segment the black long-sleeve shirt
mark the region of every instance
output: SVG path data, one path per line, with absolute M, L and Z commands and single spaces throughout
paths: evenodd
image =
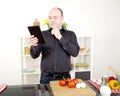
M 51 29 L 49 30 L 43 31 L 42 34 L 44 38 L 45 42 L 45 44 L 40 44 L 36 46 L 31 46 L 30 55 L 31 53 L 32 58 L 34 58 L 34 59 L 38 57 L 39 57 L 40 53 L 42 54 L 41 63 L 41 71 L 46 72 L 69 72 L 71 69 L 70 65 L 71 61 L 70 60 L 70 56 L 74 56 L 74 57 L 78 55 L 80 48 L 78 44 L 76 36 L 74 32 L 72 31 L 67 30 L 63 29 L 60 30 L 61 34 L 62 34 L 62 38 L 60 40 L 56 39 L 54 35 L 51 35 Z

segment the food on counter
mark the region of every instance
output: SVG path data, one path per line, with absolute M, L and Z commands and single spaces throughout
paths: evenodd
M 73 80 L 76 86 L 77 83 L 79 83 L 78 79 L 74 78 Z
M 85 88 L 86 86 L 86 85 L 83 81 L 81 84 L 81 88 Z
M 99 78 L 99 80 L 98 78 L 96 83 L 100 85 L 102 84 L 102 79 Z
M 108 88 L 109 86 L 111 90 L 119 90 L 120 88 L 120 82 L 113 76 L 109 76 L 107 82 Z M 98 79 L 99 80 L 93 79 L 92 81 L 101 86 L 103 81 L 102 81 Z
M 114 76 L 109 76 L 108 78 L 108 82 L 112 80 L 116 80 Z
M 70 78 L 66 78 L 66 81 L 67 83 L 73 79 Z
M 66 79 L 60 80 L 59 83 L 60 86 L 66 86 L 66 85 L 70 88 L 74 88 L 76 85 L 78 81 L 78 79 L 74 78 L 75 79 L 67 78 Z
M 81 83 L 77 83 L 76 86 L 76 88 L 81 88 Z
M 59 83 L 60 86 L 66 86 L 67 82 L 66 84 L 66 80 L 60 80 Z
M 116 80 L 110 80 L 108 83 L 109 87 L 113 90 L 117 90 L 120 89 L 120 82 L 119 82 Z
M 76 85 L 74 81 L 72 80 L 67 83 L 69 84 L 67 84 L 69 88 L 74 88 Z
M 79 80 L 75 78 L 71 79 L 72 78 L 66 78 L 68 79 L 61 80 L 59 81 L 59 85 L 62 86 L 68 86 L 68 88 L 76 88 L 74 87 L 79 88 L 85 88 L 86 87 L 86 83 L 82 82 L 79 82 Z
M 97 79 L 96 80 L 95 78 L 91 80 L 99 85 L 103 84 L 102 83 L 102 79 L 101 78 Z
M 86 83 L 82 82 L 81 83 L 77 83 L 76 86 L 76 88 L 85 88 L 86 87 Z

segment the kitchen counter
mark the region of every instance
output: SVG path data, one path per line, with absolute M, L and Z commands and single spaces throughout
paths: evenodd
M 50 86 L 47 84 L 31 84 L 27 85 L 16 85 L 8 86 L 0 95 L 1 96 L 53 96 Z M 85 81 L 87 85 L 91 87 L 96 93 L 96 96 L 100 96 L 99 91 L 98 91 L 86 81 Z M 110 95 L 113 96 L 120 96 L 120 94 L 116 94 L 118 95 Z
M 7 87 L 0 95 L 1 96 L 53 96 L 53 95 L 48 84 L 44 85 L 46 84 L 42 85 L 44 84 L 31 84 L 29 85 L 17 85 L 7 86 Z

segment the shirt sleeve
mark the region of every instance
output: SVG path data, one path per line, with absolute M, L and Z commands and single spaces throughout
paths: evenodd
M 79 47 L 75 33 L 71 32 L 70 40 L 69 41 L 65 39 L 67 38 L 63 36 L 60 40 L 60 44 L 62 45 L 65 50 L 66 51 L 71 55 L 75 57 L 78 55 L 80 49 L 80 45 Z
M 39 46 L 31 46 L 30 49 L 30 54 L 33 59 L 37 58 L 37 56 L 38 58 L 42 49 L 42 46 L 38 45 Z

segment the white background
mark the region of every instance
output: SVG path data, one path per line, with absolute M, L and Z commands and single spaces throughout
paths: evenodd
M 119 70 L 120 66 L 120 34 L 120 0 L 1 0 L 0 3 L 0 83 L 4 82 L 8 84 L 21 84 L 21 63 L 20 58 L 21 60 L 20 54 L 21 50 L 20 49 L 20 38 L 23 37 L 29 36 L 29 31 L 28 33 L 27 27 L 28 25 L 32 25 L 32 23 L 36 18 L 40 20 L 40 22 L 47 17 L 49 10 L 53 7 L 59 7 L 63 9 L 65 17 L 65 21 L 67 22 L 69 26 L 68 29 L 73 30 L 76 34 L 77 36 L 86 35 L 91 35 L 94 37 L 93 40 L 93 78 L 99 78 L 103 75 L 105 74 L 110 75 L 115 75 L 109 70 L 107 69 L 108 65 L 114 66 L 115 69 Z

